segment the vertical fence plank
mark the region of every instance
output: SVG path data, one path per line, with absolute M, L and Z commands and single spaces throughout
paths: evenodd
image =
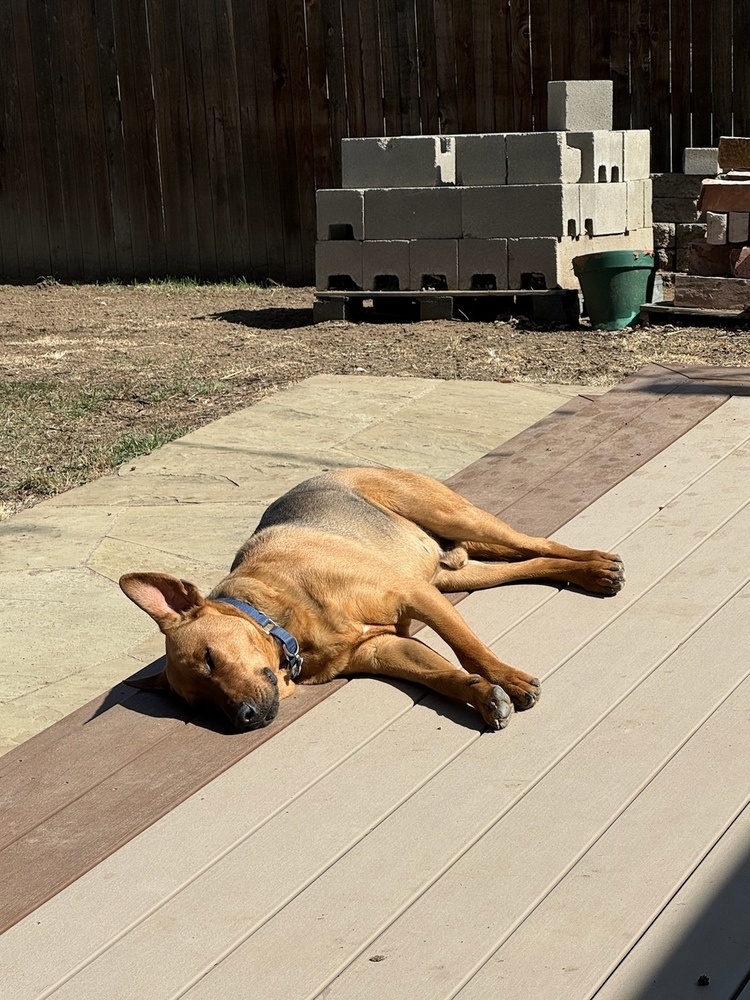
M 529 14 L 529 0 L 510 0 L 511 18 L 511 62 L 513 74 L 514 94 L 514 102 L 513 131 L 531 131 L 533 126 L 531 95 L 531 60 Z
M 651 60 L 651 111 L 650 116 L 652 169 L 661 172 L 671 171 L 670 69 L 669 0 L 652 0 L 650 20 Z
M 713 127 L 712 145 L 716 145 L 721 135 L 730 135 L 732 130 L 732 0 L 711 0 L 712 75 L 711 80 Z
M 28 193 L 21 130 L 19 84 L 15 51 L 12 44 L 13 28 L 10 9 L 0 6 L 0 32 L 6 46 L 3 70 L 0 74 L 0 278 L 18 279 L 24 250 L 28 254 L 31 244 L 30 232 L 25 221 Z
M 414 135 L 420 133 L 419 96 L 419 67 L 418 63 L 416 13 L 414 0 L 396 0 L 397 49 L 398 53 L 401 97 L 401 112 L 402 134 Z
M 571 0 L 549 0 L 549 16 L 552 41 L 551 56 L 551 80 L 568 80 L 572 78 L 572 45 L 574 33 L 572 22 Z
M 570 27 L 571 37 L 570 41 L 571 49 L 571 76 L 575 79 L 588 79 L 591 75 L 591 24 L 589 4 L 589 0 L 570 0 L 570 8 L 571 18 Z
M 346 97 L 347 134 L 354 137 L 364 136 L 366 127 L 365 123 L 364 72 L 362 53 L 362 39 L 360 33 L 360 13 L 358 5 L 343 5 L 342 14 Z M 371 39 L 370 44 L 364 48 L 371 48 L 373 44 Z
M 650 54 L 649 37 L 650 25 L 649 21 L 650 7 L 650 0 L 631 0 L 630 9 L 631 91 L 632 99 L 632 120 L 634 128 L 646 128 L 649 124 L 650 98 Z
M 610 9 L 608 4 L 594 1 L 590 6 L 591 46 L 591 63 L 590 70 L 592 79 L 610 79 Z
M 678 171 L 682 169 L 682 150 L 691 144 L 690 101 L 690 9 L 686 0 L 671 0 L 671 25 L 672 47 L 671 51 L 672 73 L 671 109 L 672 113 L 672 160 L 671 169 Z
M 323 0 L 323 8 L 325 20 L 324 40 L 326 73 L 328 82 L 328 113 L 330 121 L 331 147 L 333 166 L 333 184 L 339 186 L 341 179 L 341 140 L 347 135 L 345 89 L 345 79 L 343 53 L 343 33 L 341 9 L 341 0 Z
M 493 79 L 494 75 L 492 37 L 491 3 L 481 0 L 473 0 L 472 7 L 473 59 L 470 52 L 470 60 L 474 66 L 474 88 L 476 96 L 475 129 L 479 132 L 490 132 L 494 131 L 495 108 Z
M 435 45 L 437 57 L 437 82 L 439 97 L 439 109 L 440 131 L 447 134 L 460 132 L 457 84 L 453 0 L 434 0 L 435 28 Z
M 416 14 L 417 40 L 420 91 L 419 98 L 419 106 L 421 127 L 424 134 L 438 134 L 441 130 L 439 117 L 437 60 L 435 40 L 435 21 L 433 0 L 415 0 Z
M 383 78 L 383 100 L 385 123 L 385 133 L 389 136 L 397 136 L 403 133 L 401 89 L 398 42 L 398 20 L 396 7 L 393 0 L 379 0 L 378 6 L 381 35 L 381 58 Z
M 453 20 L 455 35 L 455 57 L 458 119 L 458 128 L 461 133 L 475 133 L 477 129 L 477 96 L 475 70 L 473 63 L 473 19 L 472 2 L 460 0 L 453 6 Z
M 510 131 L 513 127 L 513 83 L 511 61 L 511 25 L 509 0 L 499 0 L 492 7 L 492 45 L 494 108 L 494 130 L 501 132 Z
M 530 5 L 531 29 L 532 93 L 532 105 L 533 125 L 535 130 L 545 130 L 547 126 L 547 83 L 551 78 L 550 67 L 551 55 L 550 22 L 548 0 L 531 0 Z
M 734 135 L 743 136 L 750 136 L 750 58 L 748 54 L 750 42 L 750 3 L 746 0 L 734 0 L 733 9 L 733 71 L 734 75 L 733 114 Z
M 325 18 L 322 4 L 324 0 L 305 0 L 305 12 L 310 88 L 310 107 L 314 160 L 314 177 L 316 189 L 333 187 L 334 179 L 334 157 L 331 140 L 330 122 L 328 110 L 327 82 L 325 48 Z
M 630 48 L 629 43 L 629 0 L 611 0 L 609 10 L 610 36 L 610 74 L 613 81 L 614 101 L 613 122 L 616 129 L 627 129 L 631 127 L 631 105 L 629 87 Z
M 711 145 L 711 24 L 711 0 L 692 0 L 691 23 L 691 48 L 692 120 L 692 145 L 702 147 L 706 147 Z
M 314 272 L 314 251 L 316 224 L 312 132 L 308 88 L 308 71 L 305 38 L 304 0 L 286 0 L 286 13 L 289 43 L 289 82 L 291 95 L 294 127 L 294 149 L 296 164 L 296 180 L 298 192 L 300 216 L 301 263 L 300 281 L 308 280 Z

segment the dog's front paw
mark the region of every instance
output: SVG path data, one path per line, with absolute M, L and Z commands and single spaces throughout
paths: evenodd
M 625 583 L 624 566 L 622 560 L 619 556 L 600 553 L 601 557 L 582 564 L 571 572 L 570 582 L 590 592 L 612 597 L 621 590 Z
M 486 704 L 481 707 L 482 714 L 486 722 L 495 730 L 501 730 L 509 723 L 513 710 L 511 700 L 503 688 L 498 685 L 491 685 L 489 699 Z

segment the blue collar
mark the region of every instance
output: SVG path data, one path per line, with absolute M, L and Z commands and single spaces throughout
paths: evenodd
M 291 672 L 292 679 L 296 680 L 300 675 L 303 663 L 303 658 L 300 654 L 298 641 L 288 632 L 280 626 L 269 617 L 247 602 L 232 598 L 220 597 L 213 600 L 231 605 L 243 612 L 254 620 L 267 633 L 271 635 L 281 643 L 288 666 Z

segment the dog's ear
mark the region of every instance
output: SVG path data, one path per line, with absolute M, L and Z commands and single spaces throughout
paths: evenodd
M 168 681 L 165 669 L 158 674 L 152 675 L 141 678 L 137 678 L 130 680 L 126 679 L 124 683 L 131 687 L 141 690 L 172 691 Z
M 205 604 L 204 598 L 192 583 L 162 573 L 132 573 L 120 577 L 119 584 L 124 593 L 139 607 L 154 619 L 163 633 L 180 622 L 186 613 Z

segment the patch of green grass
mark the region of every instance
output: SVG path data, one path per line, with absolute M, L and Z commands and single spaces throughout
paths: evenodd
M 107 447 L 107 458 L 110 463 L 117 466 L 132 460 L 136 457 L 147 454 L 161 447 L 171 441 L 189 432 L 185 426 L 159 429 L 144 433 L 127 433 L 122 435 Z

